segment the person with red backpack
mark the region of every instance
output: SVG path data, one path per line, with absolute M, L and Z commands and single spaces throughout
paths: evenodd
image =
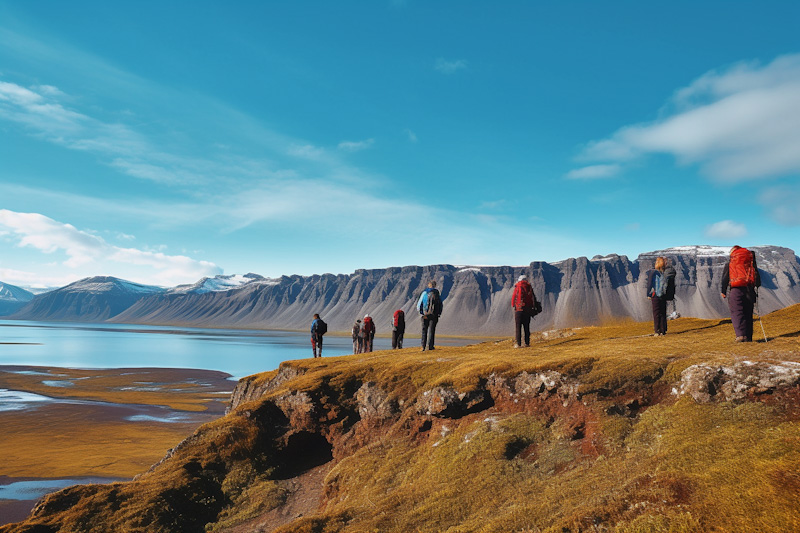
M 405 328 L 405 324 L 404 311 L 401 309 L 397 309 L 394 314 L 392 321 L 392 349 L 402 349 L 403 345 L 403 340 Z
M 362 353 L 367 353 L 373 351 L 373 342 L 376 330 L 375 325 L 371 317 L 367 314 L 364 318 L 362 323 L 363 339 L 363 348 Z
M 530 347 L 530 322 L 532 317 L 536 314 L 537 302 L 532 288 L 524 274 L 519 276 L 518 281 L 514 288 L 511 304 L 515 311 L 515 341 L 514 348 L 519 348 L 523 346 L 522 341 L 522 331 L 524 328 L 524 347 Z
M 760 277 L 753 252 L 740 246 L 735 246 L 731 249 L 730 258 L 723 269 L 721 284 L 721 294 L 723 298 L 727 298 L 736 337 L 736 342 L 752 342 L 753 328 L 753 312 L 757 296 L 756 288 L 761 285 Z

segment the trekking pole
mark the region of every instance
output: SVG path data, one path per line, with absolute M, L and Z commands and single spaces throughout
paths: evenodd
M 756 311 L 758 315 L 759 321 L 761 327 L 765 342 L 769 342 L 764 328 L 762 317 L 759 306 L 758 302 L 758 298 L 757 289 L 756 290 Z

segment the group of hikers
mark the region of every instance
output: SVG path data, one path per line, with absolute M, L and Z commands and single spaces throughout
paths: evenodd
M 731 250 L 729 259 L 724 268 L 721 283 L 721 296 L 727 299 L 736 336 L 736 342 L 751 342 L 753 334 L 753 313 L 757 296 L 757 288 L 761 283 L 754 252 L 735 245 Z M 667 331 L 667 303 L 674 302 L 676 272 L 666 257 L 657 257 L 653 268 L 646 273 L 646 297 L 651 300 L 655 336 L 664 336 Z M 525 274 L 519 276 L 513 290 L 511 305 L 514 310 L 515 326 L 514 348 L 530 347 L 530 320 L 542 311 L 542 306 Z M 436 327 L 442 312 L 442 299 L 435 280 L 431 280 L 417 301 L 416 308 L 420 314 L 422 326 L 421 340 L 422 351 L 435 349 L 434 343 Z M 372 352 L 376 330 L 375 322 L 368 313 L 363 319 L 356 320 L 352 328 L 353 354 Z M 311 342 L 314 357 L 322 357 L 323 336 L 327 331 L 327 324 L 315 313 L 311 328 Z M 405 330 L 405 313 L 401 308 L 394 312 L 391 322 L 392 332 L 392 349 L 402 349 Z M 679 316 L 675 310 L 673 316 Z
M 737 245 L 732 247 L 729 258 L 722 271 L 720 289 L 722 298 L 727 300 L 735 335 L 735 342 L 753 342 L 753 313 L 757 298 L 757 288 L 761 286 L 760 276 L 756 262 L 755 255 L 752 251 Z M 664 336 L 667 331 L 667 303 L 675 299 L 675 282 L 676 272 L 666 257 L 658 257 L 653 268 L 647 272 L 646 283 L 646 295 L 651 301 L 655 336 Z

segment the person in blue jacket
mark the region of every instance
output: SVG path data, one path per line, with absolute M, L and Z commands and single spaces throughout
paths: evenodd
M 323 336 L 327 331 L 327 325 L 322 320 L 319 314 L 314 314 L 311 326 L 311 339 L 313 358 L 322 357 Z
M 430 280 L 427 288 L 423 291 L 417 303 L 417 308 L 421 316 L 422 324 L 422 334 L 421 338 L 422 346 L 422 351 L 429 350 L 434 350 L 435 331 L 438 320 L 442 312 L 442 301 L 440 293 L 436 288 L 436 280 Z

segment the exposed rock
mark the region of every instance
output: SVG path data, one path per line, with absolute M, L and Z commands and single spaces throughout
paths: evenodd
M 315 426 L 318 419 L 316 415 L 316 407 L 314 401 L 308 393 L 300 391 L 292 391 L 281 395 L 275 401 L 275 405 L 279 407 L 283 412 L 293 428 L 309 428 Z
M 231 395 L 230 405 L 226 410 L 226 414 L 230 412 L 240 405 L 244 403 L 256 400 L 262 396 L 276 389 L 282 384 L 303 374 L 305 370 L 283 363 L 279 367 L 278 371 L 274 377 L 265 383 L 258 385 L 254 383 L 255 376 L 240 379 Z
M 779 389 L 797 386 L 800 382 L 800 363 L 789 362 L 773 363 L 744 361 L 730 366 L 701 364 L 691 366 L 682 372 L 680 385 L 676 392 L 681 395 L 689 394 L 697 403 L 708 403 L 714 401 L 732 401 L 743 400 L 751 396 L 771 393 Z
M 441 387 L 436 387 L 430 390 L 424 391 L 416 403 L 416 409 L 417 413 L 431 416 L 452 418 L 462 412 L 463 408 L 458 392 L 451 388 Z
M 513 384 L 514 390 L 517 394 L 529 396 L 536 396 L 543 399 L 556 395 L 562 397 L 565 406 L 571 401 L 577 400 L 578 395 L 579 383 L 575 380 L 570 379 L 558 372 L 553 370 L 548 370 L 540 373 L 532 374 L 524 372 L 518 376 L 513 380 Z
M 366 382 L 358 390 L 356 394 L 356 398 L 358 405 L 359 416 L 362 420 L 375 419 L 382 420 L 390 418 L 398 412 L 397 405 L 393 400 L 389 399 L 388 394 L 374 382 Z

